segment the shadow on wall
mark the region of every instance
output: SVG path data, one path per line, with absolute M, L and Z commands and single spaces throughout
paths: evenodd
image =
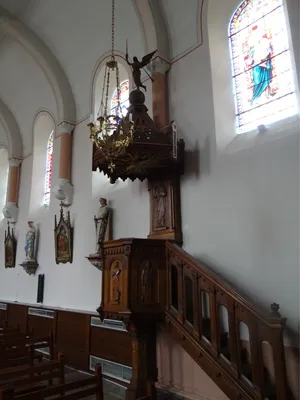
M 185 171 L 184 175 L 182 179 L 184 180 L 188 180 L 191 178 L 196 178 L 196 180 L 200 179 L 202 175 L 209 175 L 211 171 L 212 165 L 211 166 L 212 159 L 211 154 L 212 148 L 209 136 L 206 136 L 203 147 L 200 148 L 199 142 L 200 141 L 196 140 L 192 149 L 185 150 L 184 160 L 185 164 Z

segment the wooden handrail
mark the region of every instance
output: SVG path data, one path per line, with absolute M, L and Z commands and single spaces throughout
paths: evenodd
M 262 320 L 266 323 L 274 324 L 275 321 L 281 325 L 284 325 L 286 321 L 286 318 L 282 318 L 279 313 L 275 303 L 274 304 L 274 309 L 268 316 L 268 313 L 263 311 L 254 305 L 251 301 L 247 299 L 222 278 L 202 263 L 194 259 L 192 256 L 177 245 L 171 242 L 166 242 L 166 247 L 170 252 L 174 252 L 175 255 L 180 258 L 182 262 L 186 262 L 197 274 L 201 269 L 201 275 L 212 283 L 216 285 L 221 290 L 228 295 L 234 298 L 240 305 L 242 307 L 254 314 L 257 318 Z
M 276 394 L 277 400 L 288 400 L 288 392 L 284 351 L 283 335 L 286 319 L 279 314 L 279 304 L 271 304 L 271 312 L 267 315 L 216 274 L 196 260 L 174 243 L 166 242 L 167 276 L 167 290 L 166 321 L 176 331 L 177 337 L 190 341 L 190 347 L 182 343 L 183 347 L 195 352 L 195 343 L 199 345 L 198 354 L 200 349 L 203 357 L 209 353 L 214 361 L 213 368 L 216 376 L 225 371 L 235 384 L 235 389 L 223 383 L 228 395 L 232 395 L 233 391 L 242 398 L 246 392 L 249 399 L 263 399 Z M 275 374 L 274 385 L 269 385 L 270 378 L 266 376 L 267 371 L 263 363 L 263 352 L 261 346 L 262 342 L 268 342 L 273 351 L 273 361 Z M 240 338 L 240 326 L 241 322 L 247 326 L 249 333 L 249 360 L 246 359 L 246 349 Z M 227 310 L 228 322 L 228 333 L 222 330 L 224 316 L 220 316 L 220 309 L 221 305 Z M 207 295 L 206 299 L 209 307 L 205 310 L 205 301 L 203 297 L 203 292 Z

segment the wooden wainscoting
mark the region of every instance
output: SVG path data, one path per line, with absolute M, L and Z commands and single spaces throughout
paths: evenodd
M 64 353 L 67 365 L 83 371 L 90 371 L 90 356 L 96 357 L 125 366 L 132 367 L 132 348 L 131 339 L 128 333 L 120 322 L 116 321 L 107 321 L 101 322 L 96 313 L 91 313 L 63 310 L 51 307 L 21 304 L 2 301 L 0 304 L 0 324 L 7 319 L 9 326 L 14 327 L 19 326 L 23 332 L 32 330 L 36 337 L 46 337 L 51 330 L 54 333 L 55 350 Z

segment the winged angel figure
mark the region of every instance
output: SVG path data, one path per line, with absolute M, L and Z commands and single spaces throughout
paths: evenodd
M 150 63 L 151 60 L 157 50 L 154 51 L 146 55 L 142 58 L 142 62 L 141 60 L 140 62 L 136 56 L 133 57 L 133 62 L 129 62 L 128 58 L 128 54 L 126 51 L 126 61 L 128 65 L 132 67 L 132 72 L 133 80 L 137 88 L 137 90 L 140 90 L 140 87 L 144 89 L 146 92 L 146 86 L 143 85 L 141 81 L 141 69 Z

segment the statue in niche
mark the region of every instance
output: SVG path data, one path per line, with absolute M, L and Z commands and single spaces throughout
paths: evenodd
M 166 213 L 167 209 L 166 205 L 167 195 L 167 191 L 164 185 L 160 184 L 161 185 L 157 185 L 154 189 L 154 198 L 156 203 L 155 210 L 155 228 L 165 228 L 166 226 Z
M 113 261 L 113 262 L 111 266 L 111 289 L 112 287 L 111 294 L 111 299 L 113 303 L 115 303 L 119 304 L 120 302 L 121 295 L 120 284 L 120 279 L 121 271 L 120 262 L 117 260 Z
M 152 263 L 148 260 L 143 263 L 144 265 L 141 274 L 141 301 L 144 303 L 149 303 L 153 301 L 153 292 L 152 294 L 154 273 Z
M 33 221 L 28 221 L 27 224 L 28 224 L 28 228 L 25 239 L 25 248 L 24 246 L 25 254 L 25 260 L 24 262 L 20 264 L 29 275 L 35 274 L 38 264 L 36 260 L 36 243 L 37 231 L 34 225 Z
M 36 233 L 36 229 L 33 224 L 33 221 L 28 221 L 28 226 L 29 228 L 26 234 L 25 247 L 25 251 L 26 261 L 31 261 L 35 260 L 35 245 Z
M 111 225 L 111 215 L 112 211 L 111 209 L 107 204 L 107 199 L 103 198 L 100 198 L 99 201 L 100 205 L 98 217 L 94 216 L 95 227 L 96 231 L 96 250 L 97 254 L 101 254 L 103 245 L 104 242 L 107 241 L 111 240 Z
M 141 69 L 148 65 L 153 57 L 157 50 L 154 51 L 146 55 L 142 58 L 142 62 L 141 60 L 140 62 L 136 56 L 133 57 L 133 62 L 129 62 L 128 55 L 128 47 L 126 43 L 126 61 L 128 65 L 132 68 L 132 74 L 133 80 L 136 86 L 137 90 L 140 90 L 140 87 L 144 89 L 146 93 L 146 86 L 142 84 L 141 79 Z M 145 71 L 150 78 L 153 83 L 153 80 L 151 76 Z

